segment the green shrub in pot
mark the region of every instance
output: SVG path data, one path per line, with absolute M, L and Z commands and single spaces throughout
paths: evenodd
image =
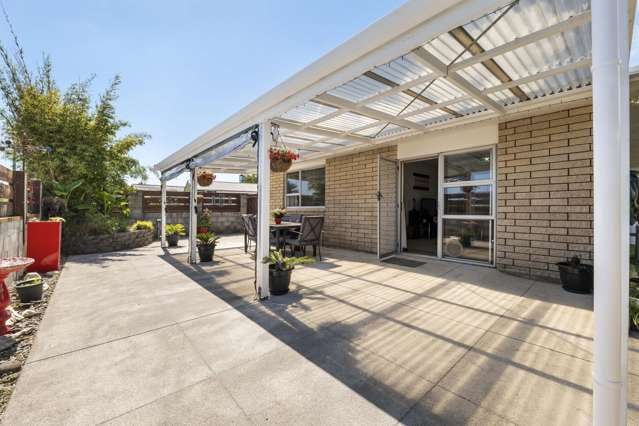
M 131 225 L 129 229 L 132 231 L 143 230 L 148 230 L 152 231 L 154 230 L 154 226 L 152 222 L 150 221 L 145 221 L 139 220 L 137 221 Z
M 276 295 L 286 294 L 289 290 L 291 276 L 292 272 L 296 265 L 315 263 L 315 258 L 307 256 L 303 257 L 286 257 L 281 250 L 274 251 L 270 251 L 269 256 L 263 258 L 262 262 L 269 265 L 269 287 L 271 294 Z
M 197 245 L 199 257 L 201 262 L 209 262 L 213 260 L 214 250 L 219 240 L 219 236 L 214 233 L 210 232 L 206 232 L 197 234 Z
M 180 224 L 166 224 L 165 227 L 165 233 L 169 247 L 176 247 L 178 244 L 179 237 L 186 235 L 186 231 L 184 225 Z

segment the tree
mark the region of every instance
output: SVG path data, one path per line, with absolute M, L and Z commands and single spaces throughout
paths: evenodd
M 64 92 L 59 89 L 54 80 L 51 60 L 46 56 L 40 67 L 32 72 L 26 64 L 21 46 L 14 34 L 15 55 L 10 54 L 4 44 L 0 43 L 0 122 L 7 137 L 11 140 L 13 149 L 18 161 L 24 161 L 29 174 L 42 180 L 47 195 L 54 196 L 60 188 L 77 187 L 66 196 L 67 218 L 77 222 L 95 220 L 96 215 L 113 216 L 115 212 L 125 211 L 126 195 L 129 189 L 127 179 L 146 179 L 146 171 L 137 160 L 130 156 L 131 150 L 145 142 L 148 136 L 144 134 L 128 134 L 118 137 L 128 123 L 117 118 L 114 105 L 121 80 L 117 75 L 94 106 L 90 94 L 91 78 L 72 85 Z
M 240 177 L 239 179 L 241 183 L 257 183 L 258 179 L 257 180 L 257 176 L 254 172 L 253 174 L 240 175 Z

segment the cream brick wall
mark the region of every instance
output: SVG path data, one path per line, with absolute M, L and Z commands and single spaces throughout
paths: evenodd
M 496 243 L 496 264 L 499 269 L 520 275 L 554 281 L 559 279 L 555 263 L 576 255 L 587 263 L 592 263 L 592 106 L 585 106 L 506 122 L 499 125 L 498 161 L 497 166 L 498 181 Z
M 377 158 L 379 153 L 388 158 L 396 158 L 397 150 L 395 146 L 371 150 L 328 159 L 325 166 L 326 185 L 325 190 L 325 209 L 288 209 L 292 213 L 298 213 L 306 215 L 316 214 L 325 216 L 325 229 L 324 245 L 331 247 L 337 247 L 376 253 L 377 247 Z M 284 206 L 284 173 L 271 173 L 271 195 L 270 204 L 272 209 Z

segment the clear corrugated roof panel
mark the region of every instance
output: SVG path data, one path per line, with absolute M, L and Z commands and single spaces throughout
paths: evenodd
M 287 112 L 281 117 L 291 120 L 303 123 L 309 122 L 336 111 L 336 108 L 335 108 L 314 102 L 308 102 Z
M 363 126 L 371 124 L 377 122 L 377 120 L 372 118 L 366 117 L 360 114 L 350 113 L 345 113 L 326 121 L 322 122 L 320 126 L 327 128 L 342 131 L 349 131 L 357 128 Z

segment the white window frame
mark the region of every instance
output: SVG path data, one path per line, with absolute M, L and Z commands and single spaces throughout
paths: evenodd
M 324 170 L 324 174 L 325 186 L 326 184 L 326 167 L 324 166 L 317 167 L 307 168 L 284 172 L 284 204 L 287 209 L 296 210 L 309 209 L 307 210 L 316 209 L 322 209 L 325 207 L 326 199 L 326 191 L 324 194 L 324 203 L 320 206 L 302 206 L 301 192 L 295 193 L 287 193 L 288 179 L 288 174 L 294 173 L 298 173 L 298 186 L 301 191 L 301 173 L 306 171 L 310 171 L 322 169 Z M 288 206 L 288 196 L 297 196 L 300 205 L 296 206 Z

